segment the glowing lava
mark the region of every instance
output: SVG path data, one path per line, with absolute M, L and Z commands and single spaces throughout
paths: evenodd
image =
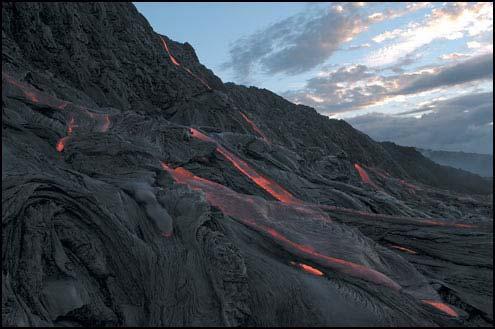
M 324 273 L 315 268 L 308 265 L 302 263 L 290 262 L 293 266 L 297 267 L 304 271 L 317 276 L 323 276 L 324 274 Z
M 258 135 L 262 137 L 262 139 L 266 141 L 268 143 L 270 143 L 269 139 L 266 136 L 254 123 L 254 122 L 247 117 L 243 112 L 239 111 L 240 114 L 244 119 L 252 128 Z
M 186 72 L 192 76 L 205 86 L 207 89 L 211 90 L 211 88 L 203 79 L 199 77 L 195 74 L 189 69 L 181 65 L 177 59 L 172 55 L 165 40 L 160 36 L 160 37 L 163 47 L 167 53 L 171 61 L 175 66 L 183 68 Z
M 294 214 L 301 213 L 300 206 L 295 206 L 284 204 L 269 202 L 253 196 L 240 194 L 222 185 L 194 175 L 190 172 L 183 168 L 179 168 L 173 169 L 166 164 L 162 162 L 161 165 L 163 169 L 169 173 L 177 183 L 184 184 L 194 190 L 200 190 L 205 193 L 207 202 L 213 206 L 218 208 L 226 215 L 235 218 L 246 225 L 272 238 L 282 246 L 300 257 L 304 257 L 314 259 L 323 266 L 336 271 L 397 290 L 401 288 L 397 283 L 385 275 L 368 267 L 338 258 L 325 255 L 317 251 L 311 246 L 294 242 L 275 229 L 259 223 L 260 218 L 266 217 L 265 213 L 272 207 L 278 212 L 285 215 L 289 209 Z M 305 216 L 304 212 L 300 216 Z
M 86 108 L 81 106 L 75 105 L 70 102 L 63 100 L 61 100 L 55 97 L 42 92 L 27 84 L 19 82 L 12 78 L 6 73 L 2 72 L 2 78 L 8 83 L 20 89 L 24 97 L 32 103 L 34 104 L 46 106 L 64 111 L 69 104 L 70 104 L 98 122 L 100 132 L 107 132 L 111 124 L 109 114 L 96 114 L 91 112 Z M 73 116 L 72 115 L 67 128 L 67 136 L 59 139 L 56 145 L 57 152 L 62 152 L 64 149 L 70 137 L 74 132 L 74 128 L 78 127 Z
M 162 42 L 162 44 L 168 55 L 173 64 L 179 67 L 181 66 L 179 62 L 175 59 L 169 50 L 169 49 L 164 39 L 160 36 L 160 38 Z
M 244 161 L 230 152 L 213 139 L 193 128 L 190 128 L 192 136 L 203 141 L 211 142 L 217 145 L 216 151 L 221 154 L 235 166 L 239 171 L 250 179 L 256 184 L 270 194 L 275 198 L 280 201 L 287 204 L 301 204 L 303 203 L 275 182 L 261 175 L 252 168 Z
M 396 249 L 397 249 L 410 254 L 417 254 L 417 252 L 408 248 L 403 247 L 395 245 L 391 245 L 390 247 Z
M 75 120 L 73 116 L 71 116 L 71 118 L 69 121 L 67 129 L 67 136 L 62 138 L 57 142 L 56 147 L 56 148 L 58 152 L 62 152 L 65 148 L 65 146 L 73 132 L 75 127 L 79 127 L 78 126 L 75 122 Z
M 354 167 L 357 171 L 361 179 L 364 183 L 374 187 L 374 188 L 378 189 L 378 187 L 372 182 L 367 173 L 358 163 L 354 164 Z
M 69 138 L 69 136 L 67 136 L 60 139 L 59 140 L 56 145 L 56 148 L 58 152 L 62 152 L 64 149 L 67 142 Z
M 444 313 L 450 316 L 454 317 L 458 317 L 459 315 L 455 310 L 448 305 L 442 302 L 433 300 L 422 300 L 422 302 L 423 302 L 430 305 Z

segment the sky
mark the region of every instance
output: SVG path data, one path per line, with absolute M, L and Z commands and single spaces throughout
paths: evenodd
M 333 2 L 329 3 L 135 3 L 136 7 L 148 20 L 155 31 L 180 42 L 188 42 L 194 47 L 200 61 L 224 81 L 268 89 L 295 103 L 312 106 L 320 113 L 336 119 L 343 119 L 378 141 L 389 140 L 401 145 L 440 150 L 493 154 L 493 3 L 358 3 Z

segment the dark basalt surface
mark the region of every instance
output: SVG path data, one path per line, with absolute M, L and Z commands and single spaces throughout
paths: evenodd
M 191 45 L 178 43 L 156 33 L 130 3 L 2 3 L 2 326 L 216 326 L 357 326 L 491 326 L 493 322 L 493 214 L 491 184 L 480 177 L 447 167 L 433 166 L 421 154 L 399 146 L 377 143 L 343 121 L 330 120 L 308 107 L 293 104 L 268 91 L 224 83 L 199 62 Z

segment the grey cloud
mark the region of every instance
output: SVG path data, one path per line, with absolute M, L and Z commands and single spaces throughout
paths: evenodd
M 334 4 L 323 12 L 308 11 L 288 18 L 270 26 L 266 29 L 235 42 L 230 49 L 230 61 L 224 64 L 223 68 L 232 68 L 238 79 L 242 80 L 249 76 L 255 64 L 259 63 L 262 70 L 270 74 L 278 73 L 297 74 L 313 68 L 322 63 L 348 38 L 356 35 L 365 24 L 356 6 L 343 4 Z M 336 6 L 341 6 L 343 11 L 336 10 Z
M 402 145 L 441 150 L 458 151 L 493 154 L 493 125 L 489 124 L 493 122 L 493 92 L 472 94 L 432 103 L 434 105 L 433 112 L 424 114 L 419 118 L 372 113 L 346 120 L 357 129 L 362 131 L 379 141 L 392 141 L 398 144 Z
M 437 72 L 431 73 L 422 73 L 411 77 L 411 81 L 407 83 L 401 88 L 394 93 L 399 95 L 412 94 L 444 86 L 448 86 L 460 84 L 476 80 L 493 78 L 493 54 L 490 53 L 472 58 L 460 63 L 448 67 L 442 68 Z
M 493 78 L 493 64 L 492 53 L 485 55 L 481 55 L 452 65 L 438 66 L 434 72 L 427 72 L 412 74 L 401 73 L 390 76 L 384 76 L 380 74 L 381 70 L 373 69 L 363 65 L 341 67 L 325 76 L 317 77 L 307 80 L 305 87 L 299 90 L 285 92 L 283 96 L 292 101 L 315 107 L 322 113 L 338 113 L 354 111 L 360 108 L 372 105 L 391 97 L 401 95 L 408 95 L 439 88 L 443 88 L 454 85 Z

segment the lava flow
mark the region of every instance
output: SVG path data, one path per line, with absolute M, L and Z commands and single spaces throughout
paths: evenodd
M 354 166 L 358 173 L 362 181 L 367 184 L 374 187 L 374 188 L 378 189 L 378 187 L 372 182 L 367 173 L 359 164 L 355 163 Z
M 7 83 L 12 85 L 20 89 L 23 94 L 24 98 L 34 104 L 38 105 L 42 105 L 62 110 L 65 109 L 69 102 L 60 100 L 55 97 L 42 92 L 27 84 L 18 81 L 14 79 L 4 72 L 2 72 L 2 77 Z
M 71 104 L 78 109 L 93 119 L 95 119 L 98 124 L 98 130 L 101 132 L 105 132 L 109 129 L 111 122 L 108 114 L 99 114 L 91 112 L 87 108 L 73 104 L 70 102 L 63 100 L 57 98 L 40 91 L 29 85 L 17 81 L 2 71 L 2 78 L 8 83 L 20 89 L 25 99 L 29 100 L 33 104 L 45 106 L 61 110 L 65 110 L 68 105 Z M 56 145 L 57 152 L 62 152 L 64 149 L 73 132 L 75 127 L 78 127 L 73 116 L 72 115 L 67 128 L 67 136 L 59 139 Z
M 266 136 L 254 123 L 254 122 L 247 117 L 243 112 L 239 111 L 240 114 L 244 119 L 252 128 L 258 135 L 262 137 L 262 139 L 266 141 L 268 143 L 270 143 L 269 139 Z
M 422 302 L 423 302 L 430 305 L 446 314 L 451 316 L 454 317 L 458 317 L 459 315 L 455 310 L 448 305 L 442 302 L 433 300 L 422 300 Z
M 213 139 L 194 128 L 190 128 L 190 131 L 193 137 L 206 142 L 215 143 L 217 146 L 216 151 L 221 154 L 234 165 L 235 168 L 253 181 L 253 182 L 266 191 L 278 200 L 286 204 L 297 205 L 301 205 L 305 211 L 309 211 L 309 205 L 305 207 L 303 202 L 295 197 L 275 182 L 259 174 L 244 161 L 230 152 Z M 433 219 L 417 218 L 396 216 L 381 214 L 376 214 L 350 209 L 324 205 L 316 205 L 320 208 L 337 211 L 342 211 L 361 216 L 383 219 L 395 219 L 430 225 L 464 228 L 471 228 L 476 225 L 456 223 L 450 223 Z M 365 171 L 363 170 L 364 174 L 373 185 Z M 355 165 L 362 169 L 358 164 Z
M 160 36 L 160 38 L 162 42 L 162 44 L 169 57 L 173 64 L 179 67 L 181 66 L 179 62 L 175 59 L 169 50 L 169 49 L 164 39 Z
M 216 151 L 221 154 L 234 165 L 234 167 L 275 198 L 280 201 L 287 204 L 299 204 L 303 203 L 275 182 L 261 175 L 252 168 L 244 161 L 230 152 L 213 139 L 193 128 L 189 128 L 192 136 L 203 141 L 211 142 L 217 145 Z
M 56 148 L 58 152 L 62 152 L 65 148 L 65 146 L 73 132 L 75 127 L 78 127 L 75 122 L 74 116 L 73 118 L 72 116 L 68 124 L 67 131 L 67 136 L 64 137 L 60 139 L 59 140 L 56 145 Z
M 192 76 L 199 81 L 206 87 L 210 90 L 212 89 L 203 79 L 199 77 L 195 74 L 189 69 L 181 65 L 177 59 L 172 55 L 165 40 L 160 35 L 160 37 L 163 47 L 167 53 L 171 61 L 175 66 L 183 68 L 184 70 Z
M 259 222 L 265 217 L 267 224 L 274 220 L 273 217 L 279 214 L 279 217 L 285 217 L 288 213 L 296 215 L 301 212 L 300 207 L 287 204 L 269 202 L 254 196 L 240 194 L 222 185 L 197 176 L 185 169 L 181 167 L 174 169 L 162 162 L 161 167 L 170 174 L 177 183 L 184 184 L 194 190 L 200 190 L 205 193 L 207 202 L 213 206 L 219 208 L 225 215 L 233 217 L 250 227 L 271 237 L 283 247 L 301 257 L 308 257 L 313 259 L 322 265 L 333 270 L 397 290 L 401 288 L 397 283 L 382 273 L 362 265 L 338 258 L 332 257 L 318 252 L 311 246 L 294 242 L 278 231 Z M 300 216 L 307 216 L 303 212 Z M 270 216 L 265 215 L 270 211 Z
M 396 249 L 397 249 L 410 254 L 417 254 L 417 252 L 408 248 L 403 247 L 395 245 L 391 245 L 390 247 Z
M 308 265 L 301 263 L 292 262 L 291 260 L 290 264 L 294 266 L 299 268 L 304 271 L 317 276 L 323 276 L 324 274 L 324 273 L 317 269 Z

